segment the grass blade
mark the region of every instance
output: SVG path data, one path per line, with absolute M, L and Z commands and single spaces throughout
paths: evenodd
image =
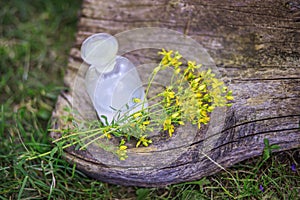
M 28 175 L 26 175 L 22 183 L 22 185 L 18 194 L 18 200 L 20 200 L 24 189 L 28 179 Z

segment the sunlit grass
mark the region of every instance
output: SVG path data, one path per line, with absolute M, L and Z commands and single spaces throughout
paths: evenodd
M 58 94 L 64 87 L 62 80 L 67 63 L 69 50 L 73 44 L 76 30 L 77 13 L 80 9 L 81 2 L 77 0 L 69 0 L 65 1 L 55 0 L 48 1 L 40 0 L 33 1 L 23 0 L 0 1 L 0 58 L 0 103 L 0 199 L 141 199 L 259 199 L 298 199 L 300 191 L 299 160 L 299 149 L 273 155 L 266 161 L 263 157 L 255 158 L 239 164 L 216 175 L 188 183 L 184 183 L 161 188 L 146 188 L 115 186 L 88 178 L 75 168 L 76 166 L 68 163 L 64 160 L 59 149 L 46 156 L 26 162 L 26 157 L 50 151 L 54 148 L 50 144 L 47 129 L 50 128 L 49 121 Z

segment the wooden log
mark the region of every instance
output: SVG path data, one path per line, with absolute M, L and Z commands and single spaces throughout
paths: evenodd
M 299 128 L 300 118 L 300 3 L 296 0 L 267 0 L 263 1 L 251 0 L 246 1 L 236 0 L 205 0 L 199 1 L 185 0 L 155 1 L 149 0 L 131 1 L 113 0 L 109 1 L 99 0 L 84 0 L 81 13 L 75 46 L 71 50 L 69 63 L 65 78 L 65 84 L 71 89 L 60 94 L 53 116 L 54 127 L 59 129 L 64 127 L 61 117 L 65 114 L 64 107 L 73 105 L 79 113 L 78 117 L 86 120 L 95 119 L 96 115 L 91 105 L 83 84 L 84 76 L 87 66 L 82 65 L 79 48 L 82 42 L 86 37 L 94 33 L 103 32 L 114 34 L 140 27 L 158 27 L 176 30 L 193 38 L 205 48 L 214 60 L 221 77 L 233 91 L 235 99 L 232 108 L 217 111 L 223 114 L 221 122 L 218 118 L 199 131 L 192 126 L 177 129 L 173 139 L 157 139 L 156 143 L 146 148 L 129 149 L 129 159 L 125 161 L 120 161 L 113 156 L 92 145 L 87 151 L 78 151 L 71 148 L 66 151 L 66 158 L 71 162 L 76 163 L 78 168 L 90 176 L 106 182 L 124 185 L 151 186 L 164 186 L 170 184 L 194 180 L 217 172 L 234 164 L 249 158 L 261 155 L 264 147 L 263 140 L 268 139 L 271 145 L 276 144 L 280 146 L 280 151 L 300 147 L 300 132 Z M 149 51 L 138 51 L 128 55 L 136 64 L 146 63 L 154 58 L 153 52 Z M 60 136 L 56 133 L 51 133 L 51 137 L 56 138 Z M 147 69 L 139 68 L 141 73 Z

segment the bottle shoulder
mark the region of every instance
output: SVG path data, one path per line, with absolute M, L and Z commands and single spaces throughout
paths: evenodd
M 119 56 L 117 56 L 115 60 L 115 64 L 113 70 L 109 72 L 105 73 L 103 73 L 103 75 L 108 76 L 120 76 L 129 72 L 129 71 L 136 70 L 136 69 L 132 62 L 125 57 Z

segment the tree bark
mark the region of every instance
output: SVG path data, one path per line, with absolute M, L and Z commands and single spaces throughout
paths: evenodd
M 115 184 L 145 186 L 163 186 L 175 183 L 194 180 L 217 172 L 234 164 L 249 158 L 261 155 L 264 148 L 263 139 L 268 139 L 271 145 L 276 144 L 280 146 L 280 151 L 300 147 L 300 142 L 300 2 L 296 0 L 267 0 L 263 1 L 253 0 L 246 1 L 238 0 L 204 0 L 200 1 L 184 0 L 170 0 L 158 1 L 146 0 L 134 1 L 112 0 L 84 0 L 75 45 L 71 50 L 69 63 L 64 83 L 71 89 L 62 93 L 59 98 L 53 116 L 54 128 L 60 128 L 64 127 L 61 117 L 65 114 L 64 107 L 78 101 L 74 108 L 79 111 L 79 116 L 86 120 L 96 118 L 84 87 L 84 74 L 87 68 L 82 66 L 79 49 L 82 42 L 89 35 L 100 32 L 114 34 L 140 27 L 158 27 L 176 30 L 193 38 L 205 48 L 214 60 L 220 75 L 235 95 L 233 106 L 223 112 L 225 123 L 217 129 L 210 129 L 208 125 L 198 132 L 191 126 L 185 129 L 179 129 L 172 139 L 160 141 L 147 148 L 129 149 L 130 160 L 122 162 L 96 148 L 92 148 L 87 151 L 77 151 L 73 149 L 66 150 L 66 158 L 71 162 L 75 162 L 78 168 L 90 176 L 100 180 Z M 153 59 L 154 55 L 150 52 L 146 57 L 143 51 L 138 51 L 128 56 L 137 63 L 146 62 Z M 60 137 L 57 133 L 51 133 L 52 138 Z M 74 83 L 76 77 L 80 77 L 74 85 Z M 82 115 L 88 111 L 91 115 Z M 141 68 L 140 73 L 145 69 Z

